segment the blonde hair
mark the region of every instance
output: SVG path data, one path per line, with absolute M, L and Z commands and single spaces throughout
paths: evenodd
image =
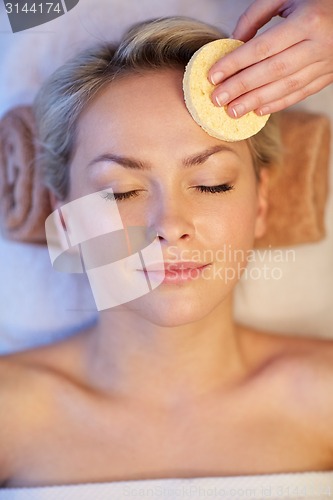
M 92 99 L 107 85 L 119 78 L 130 74 L 169 68 L 184 68 L 195 51 L 207 43 L 227 36 L 217 28 L 196 20 L 184 17 L 167 17 L 148 21 L 135 25 L 126 33 L 118 44 L 105 43 L 83 52 L 59 68 L 43 86 L 38 94 L 34 104 L 38 130 L 38 139 L 41 153 L 39 159 L 45 175 L 45 183 L 54 194 L 61 200 L 66 198 L 69 188 L 69 167 L 75 148 L 77 123 L 81 113 Z M 271 118 L 266 126 L 255 136 L 248 140 L 256 172 L 264 166 L 276 161 L 279 154 L 279 143 L 276 124 Z

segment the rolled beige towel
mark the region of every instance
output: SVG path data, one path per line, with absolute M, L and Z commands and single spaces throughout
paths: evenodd
M 330 119 L 323 115 L 301 111 L 283 111 L 280 118 L 280 125 L 283 148 L 283 163 L 271 171 L 268 196 L 267 233 L 255 242 L 257 248 L 288 246 L 299 244 L 312 243 L 322 240 L 325 236 L 325 209 L 328 195 L 329 179 L 328 173 L 330 149 Z
M 25 242 L 40 243 L 45 243 L 45 219 L 52 212 L 47 188 L 43 184 L 43 179 L 36 162 L 35 123 L 32 108 L 28 106 L 20 106 L 9 111 L 0 122 L 0 227 L 2 235 L 9 239 Z

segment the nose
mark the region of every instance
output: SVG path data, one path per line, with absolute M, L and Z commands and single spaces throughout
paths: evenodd
M 169 244 L 175 244 L 181 240 L 185 241 L 189 240 L 194 236 L 195 230 L 193 212 L 189 206 L 181 200 L 181 195 L 179 196 L 174 195 L 163 198 L 162 195 L 153 209 L 151 215 L 150 227 L 158 234 L 160 241 Z

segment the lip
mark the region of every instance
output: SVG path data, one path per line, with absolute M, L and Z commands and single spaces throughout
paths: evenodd
M 163 262 L 151 264 L 145 267 L 143 271 L 148 274 L 149 279 L 153 280 L 157 279 L 160 283 L 167 284 L 180 284 L 200 278 L 204 269 L 212 264 L 210 263 L 202 263 L 190 261 L 182 261 L 178 262 Z
M 166 271 L 164 272 L 172 271 L 179 271 L 189 269 L 196 269 L 201 268 L 208 265 L 208 263 L 202 263 L 194 261 L 166 261 L 162 262 L 158 262 L 152 263 L 144 267 L 144 271 L 155 272 Z

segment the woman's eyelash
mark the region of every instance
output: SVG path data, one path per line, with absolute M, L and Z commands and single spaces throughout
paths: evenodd
M 199 186 L 195 186 L 195 189 L 203 193 L 211 193 L 211 194 L 227 192 L 233 190 L 234 186 L 230 184 L 220 184 L 222 185 L 210 186 L 205 186 L 201 185 Z M 103 198 L 108 201 L 121 201 L 135 197 L 139 195 L 139 190 L 135 190 L 122 193 L 104 193 Z
M 132 191 L 121 193 L 109 193 L 111 192 L 104 193 L 103 198 L 108 201 L 120 201 L 134 197 L 135 197 L 138 195 L 139 191 L 138 190 L 134 190 Z
M 208 193 L 218 193 L 230 191 L 235 188 L 234 187 L 234 186 L 230 184 L 220 184 L 222 185 L 212 186 L 195 186 L 195 188 L 201 192 Z

